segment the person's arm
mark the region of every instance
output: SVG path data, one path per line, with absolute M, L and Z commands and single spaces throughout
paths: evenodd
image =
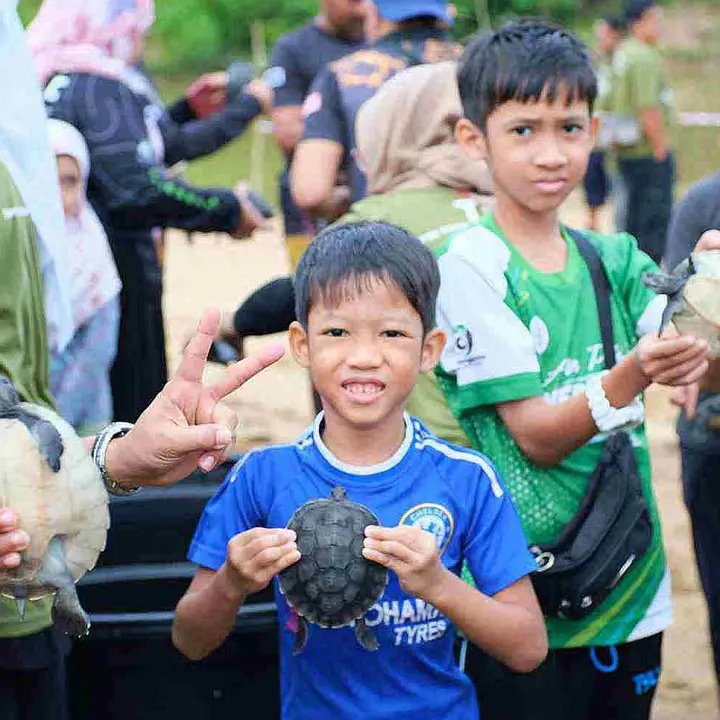
M 406 592 L 421 598 L 435 607 L 453 623 L 472 643 L 519 673 L 532 671 L 544 658 L 547 652 L 547 638 L 543 617 L 528 575 L 538 567 L 529 551 L 520 520 L 508 494 L 491 463 L 485 459 L 481 466 L 460 460 L 454 463 L 452 480 L 463 503 L 464 522 L 459 519 L 457 531 L 461 539 L 463 557 L 477 587 L 469 585 L 443 565 L 434 536 L 416 527 L 401 526 L 393 528 L 372 526 L 366 529 L 364 556 L 396 571 L 401 585 Z
M 654 158 L 659 162 L 663 161 L 667 158 L 669 150 L 668 145 L 668 135 L 663 118 L 662 111 L 659 105 L 647 108 L 641 109 L 639 113 L 639 118 L 642 129 L 645 134 L 652 149 Z
M 213 153 L 244 133 L 254 119 L 264 112 L 262 101 L 258 97 L 260 91 L 253 92 L 251 87 L 247 92 L 241 93 L 234 101 L 223 109 L 204 118 L 188 120 L 182 123 L 176 123 L 168 113 L 159 123 L 165 144 L 165 161 L 169 166 L 184 160 L 190 161 Z
M 348 141 L 336 77 L 329 66 L 318 75 L 303 106 L 305 125 L 303 138 L 296 148 L 292 163 L 290 176 L 292 196 L 299 208 L 313 215 L 334 219 L 340 216 L 347 208 L 348 194 L 338 195 L 335 191 Z
M 279 40 L 274 50 L 271 62 L 272 72 L 280 77 L 274 92 L 272 119 L 273 134 L 279 148 L 287 157 L 291 156 L 303 135 L 304 123 L 302 112 L 302 105 L 309 88 L 297 54 L 303 50 L 296 46 L 292 37 L 287 37 Z
M 279 572 L 301 559 L 295 541 L 295 532 L 285 529 L 271 529 L 257 527 L 234 536 L 227 545 L 227 559 L 217 572 L 204 568 L 200 568 L 187 591 L 177 606 L 172 635 L 173 645 L 189 659 L 196 660 L 204 658 L 224 641 L 233 628 L 238 610 L 249 596 L 265 588 Z
M 456 416 L 480 406 L 494 406 L 520 448 L 533 463 L 544 467 L 554 466 L 598 433 L 585 396 L 579 395 L 557 404 L 545 401 L 534 342 L 530 332 L 503 299 L 507 289 L 503 273 L 497 267 L 479 268 L 454 249 L 457 239 L 450 250 L 439 258 L 441 281 L 437 310 L 438 325 L 447 333 L 450 340 L 443 351 L 441 362 L 443 372 L 453 377 L 457 389 L 450 403 Z M 603 379 L 602 384 L 611 406 L 618 408 L 627 405 L 653 381 L 671 385 L 691 384 L 701 375 L 706 367 L 707 344 L 689 337 L 660 339 L 648 333 L 628 356 L 617 364 Z M 475 243 L 484 242 L 490 247 L 498 242 L 488 231 L 478 228 L 464 236 Z M 650 324 L 637 309 L 638 329 L 650 333 Z M 458 288 L 472 288 L 472 301 L 457 291 Z M 645 308 L 652 293 L 645 288 Z M 630 274 L 636 287 L 639 275 Z M 645 263 L 646 255 L 635 252 Z M 631 297 L 633 291 L 621 289 Z
M 168 177 L 164 166 L 155 162 L 152 142 L 147 133 L 143 104 L 124 84 L 105 78 L 90 76 L 77 76 L 66 93 L 72 93 L 77 126 L 87 141 L 91 159 L 90 189 L 104 209 L 103 219 L 111 228 L 148 229 L 155 227 L 173 227 L 198 231 L 223 231 L 236 234 L 247 219 L 236 194 L 229 190 L 196 188 Z

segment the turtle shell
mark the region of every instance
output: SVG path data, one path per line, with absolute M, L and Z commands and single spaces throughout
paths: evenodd
M 19 407 L 24 411 L 50 421 L 60 434 L 64 447 L 58 472 L 53 472 L 24 424 L 17 419 L 0 418 L 0 507 L 10 507 L 18 513 L 21 527 L 30 535 L 30 547 L 23 553 L 21 566 L 14 569 L 0 569 L 0 593 L 12 595 L 13 586 L 23 585 L 28 588 L 31 596 L 38 597 L 55 591 L 35 582 L 51 539 L 61 535 L 67 568 L 75 581 L 94 566 L 100 553 L 104 548 L 109 521 L 108 498 L 102 479 L 83 442 L 70 425 L 54 412 L 32 404 L 22 403 Z
M 680 333 L 693 335 L 698 338 L 707 340 L 710 346 L 710 356 L 717 357 L 720 353 L 720 251 L 705 251 L 692 256 L 695 273 L 690 276 L 682 292 L 682 308 L 673 316 L 673 323 Z
M 296 532 L 298 549 L 302 557 L 298 562 L 282 571 L 279 576 L 280 587 L 291 607 L 309 622 L 325 628 L 336 628 L 346 626 L 363 617 L 383 593 L 388 581 L 388 572 L 386 568 L 362 556 L 365 526 L 379 524 L 378 518 L 366 507 L 347 499 L 343 488 L 335 487 L 330 498 L 309 501 L 297 509 L 286 527 Z

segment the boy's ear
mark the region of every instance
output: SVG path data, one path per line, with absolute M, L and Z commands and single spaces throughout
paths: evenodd
M 435 327 L 426 334 L 423 343 L 420 367 L 420 371 L 424 373 L 431 372 L 439 362 L 446 340 L 445 332 Z
M 593 115 L 591 119 L 590 130 L 591 137 L 594 147 L 597 137 L 598 133 L 600 129 L 601 120 L 597 115 Z
M 293 321 L 289 327 L 289 345 L 291 352 L 298 363 L 305 368 L 309 368 L 310 363 L 309 356 L 309 350 L 307 332 L 298 321 Z
M 484 133 L 472 122 L 466 118 L 461 118 L 457 123 L 455 127 L 455 139 L 457 143 L 468 156 L 475 159 L 479 159 L 488 160 L 488 151 L 486 137 Z

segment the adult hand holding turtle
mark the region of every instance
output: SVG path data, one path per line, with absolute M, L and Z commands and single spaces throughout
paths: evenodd
M 220 322 L 220 312 L 208 309 L 203 316 L 195 334 L 185 348 L 181 362 L 173 377 L 143 413 L 129 433 L 112 441 L 107 450 L 106 467 L 109 474 L 121 487 L 142 486 L 167 486 L 181 480 L 198 467 L 207 472 L 223 460 L 231 448 L 238 420 L 236 413 L 222 402 L 229 394 L 282 357 L 284 351 L 281 346 L 272 346 L 229 367 L 217 381 L 203 385 L 202 376 L 210 347 Z M 9 508 L 0 509 L 0 565 L 7 568 L 19 566 L 21 552 L 28 546 L 28 534 L 19 528 L 16 514 Z

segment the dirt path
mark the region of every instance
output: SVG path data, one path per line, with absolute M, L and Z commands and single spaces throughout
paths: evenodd
M 649 428 L 655 474 L 655 484 L 660 504 L 674 591 L 675 623 L 667 634 L 665 646 L 665 668 L 654 716 L 655 720 L 717 720 L 714 683 L 709 652 L 705 609 L 695 570 L 686 513 L 682 503 L 678 455 L 673 425 L 674 413 L 663 390 L 649 393 Z M 231 310 L 258 285 L 287 271 L 287 260 L 278 232 L 267 232 L 249 242 L 233 242 L 222 236 L 198 236 L 195 243 L 189 244 L 179 232 L 170 236 L 167 250 L 165 302 L 171 363 L 173 368 L 184 341 L 195 325 L 203 307 L 212 305 Z M 287 356 L 275 367 L 255 379 L 231 398 L 243 422 L 239 445 L 244 448 L 260 443 L 289 441 L 298 436 L 311 419 L 310 390 L 304 371 Z M 249 352 L 265 343 L 285 339 L 281 336 L 248 341 Z M 575 202 L 567 211 L 571 220 L 579 221 L 578 207 Z M 210 367 L 209 374 L 218 372 L 218 367 Z

